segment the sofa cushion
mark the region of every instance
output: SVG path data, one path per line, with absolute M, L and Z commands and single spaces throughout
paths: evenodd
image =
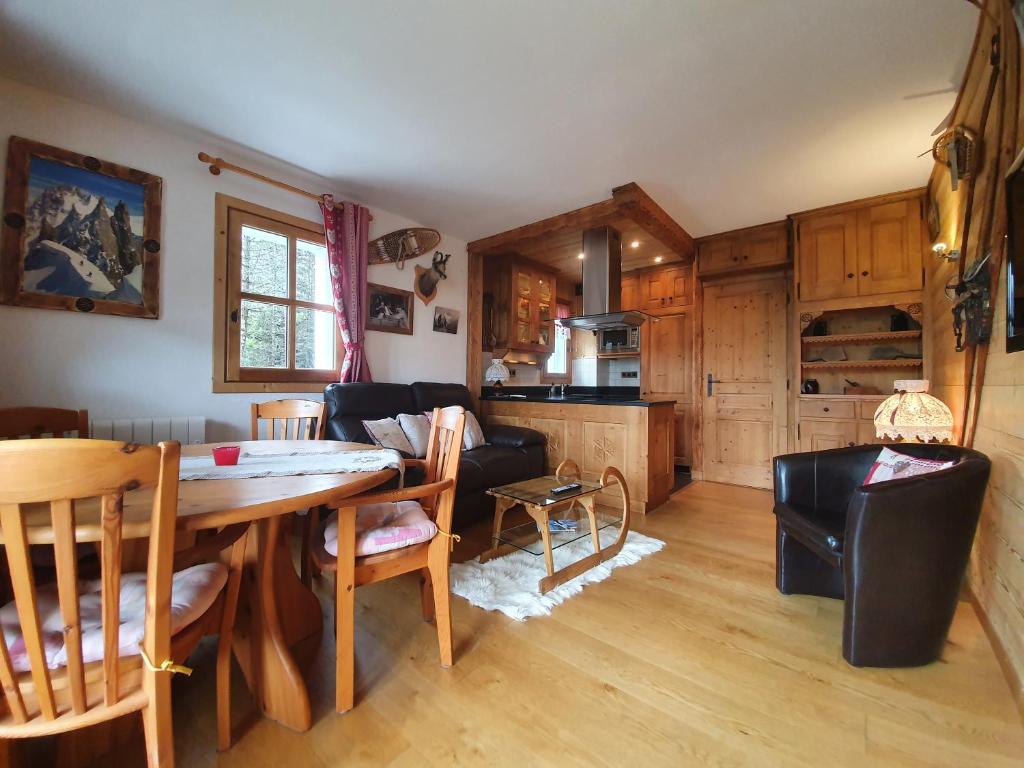
M 415 410 L 405 412 L 431 411 L 435 408 L 456 405 L 462 406 L 467 412 L 473 412 L 473 404 L 468 388 L 462 384 L 448 383 L 416 382 L 409 386 L 415 403 Z
M 362 425 L 364 429 L 374 443 L 379 446 L 396 450 L 404 456 L 410 458 L 416 455 L 415 450 L 402 428 L 398 420 L 388 417 L 382 419 L 372 420 L 363 420 Z
M 529 478 L 529 459 L 521 450 L 501 446 L 485 445 L 469 451 L 464 451 L 461 455 L 458 493 L 487 489 Z
M 413 449 L 413 455 L 417 458 L 425 458 L 428 451 L 431 426 L 429 418 L 424 414 L 398 414 L 398 421 L 401 428 Z
M 325 433 L 327 439 L 373 444 L 362 425 L 362 421 L 395 416 L 400 413 L 415 413 L 419 411 L 415 406 L 409 385 L 385 383 L 348 383 L 328 385 L 323 392 L 327 413 L 327 423 Z
M 467 450 L 473 450 L 486 445 L 486 441 L 480 425 L 473 413 L 467 411 L 465 415 L 465 422 L 463 446 Z

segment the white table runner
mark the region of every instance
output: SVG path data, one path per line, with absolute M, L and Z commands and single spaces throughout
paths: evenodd
M 401 456 L 397 451 L 389 449 L 355 450 L 351 451 L 328 451 L 314 449 L 288 452 L 268 446 L 264 448 L 249 449 L 241 454 L 237 466 L 216 466 L 211 455 L 184 457 L 180 459 L 179 480 L 219 480 L 355 472 L 373 472 L 391 468 L 402 473 L 403 467 Z

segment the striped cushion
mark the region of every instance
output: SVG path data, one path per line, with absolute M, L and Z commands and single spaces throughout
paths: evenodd
M 170 611 L 172 636 L 198 619 L 211 607 L 227 581 L 228 569 L 222 562 L 196 565 L 174 574 Z M 146 574 L 141 571 L 121 575 L 119 643 L 119 657 L 139 654 L 139 643 L 144 637 Z M 79 605 L 82 634 L 81 638 L 83 661 L 87 663 L 103 659 L 103 641 L 101 599 L 101 580 L 79 582 Z M 67 665 L 67 653 L 64 642 L 63 627 L 56 585 L 52 584 L 37 589 L 37 603 L 48 668 L 55 669 Z M 15 603 L 11 602 L 0 609 L 0 625 L 16 672 L 29 672 L 30 666 Z
M 411 500 L 364 505 L 356 508 L 356 556 L 365 556 L 410 546 L 431 540 L 437 533 L 437 528 L 418 502 Z M 329 521 L 325 529 L 325 551 L 337 557 L 337 519 L 335 514 Z

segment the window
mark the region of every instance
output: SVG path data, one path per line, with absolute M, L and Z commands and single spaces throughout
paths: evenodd
M 319 391 L 326 382 L 336 381 L 341 360 L 325 242 L 321 225 L 221 195 L 217 195 L 217 277 L 214 391 Z
M 553 381 L 557 380 L 568 382 L 571 377 L 570 347 L 571 335 L 571 330 L 555 323 L 552 351 L 547 360 L 545 370 L 545 381 Z M 556 306 L 556 317 L 560 319 L 569 317 L 571 312 L 570 304 L 559 302 Z

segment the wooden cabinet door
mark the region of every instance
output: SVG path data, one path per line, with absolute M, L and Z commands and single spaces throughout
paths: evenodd
M 857 443 L 861 445 L 879 444 L 885 441 L 876 437 L 876 430 L 873 422 L 862 422 L 857 423 Z
M 800 222 L 798 235 L 797 270 L 799 284 L 798 299 L 804 301 L 830 299 L 857 295 L 858 286 L 856 278 L 857 260 L 857 212 L 847 212 L 811 217 Z
M 786 379 L 787 351 L 786 322 L 786 283 L 781 276 L 732 282 L 726 285 L 705 285 L 703 296 L 704 380 L 712 379 L 711 391 L 704 390 L 703 426 L 704 478 L 709 481 L 768 488 L 772 485 L 771 461 L 773 456 L 785 451 L 787 442 L 787 402 Z
M 667 267 L 661 271 L 661 281 L 666 293 L 666 300 L 664 304 L 666 308 L 671 307 L 675 308 L 688 306 L 692 305 L 692 290 L 693 286 L 692 273 L 692 267 Z
M 664 307 L 669 297 L 668 287 L 662 280 L 661 271 L 648 271 L 640 273 L 639 280 L 641 310 L 646 311 L 658 310 Z
M 692 369 L 694 336 L 692 314 L 667 315 L 650 323 L 648 330 L 649 342 L 646 349 L 645 370 L 642 374 L 642 385 L 645 392 L 654 395 L 674 396 L 678 400 L 692 401 L 693 375 Z
M 801 420 L 800 425 L 800 451 L 818 451 L 846 447 L 855 445 L 858 437 L 857 428 L 857 423 L 853 421 L 827 420 L 816 421 L 812 420 Z
M 923 282 L 921 243 L 920 200 L 915 198 L 871 206 L 858 212 L 857 282 L 859 296 L 922 289 Z
M 734 268 L 737 264 L 739 257 L 734 254 L 734 239 L 726 237 L 699 243 L 697 258 L 697 270 L 701 274 Z
M 787 263 L 787 238 L 784 226 L 774 228 L 755 232 L 743 237 L 737 244 L 735 248 L 738 252 L 738 265 L 742 268 L 751 268 Z
M 533 273 L 534 287 L 533 316 L 533 341 L 536 351 L 544 353 L 550 352 L 553 346 L 556 293 L 555 279 L 553 274 L 536 271 Z
M 512 349 L 531 350 L 534 344 L 535 314 L 535 307 L 534 303 L 535 289 L 533 276 L 530 270 L 516 265 L 511 272 L 511 286 L 512 300 L 511 304 L 512 324 L 512 334 L 509 345 Z
M 639 278 L 635 275 L 627 275 L 622 277 L 621 282 L 621 295 L 620 308 L 624 311 L 642 309 L 639 292 Z

